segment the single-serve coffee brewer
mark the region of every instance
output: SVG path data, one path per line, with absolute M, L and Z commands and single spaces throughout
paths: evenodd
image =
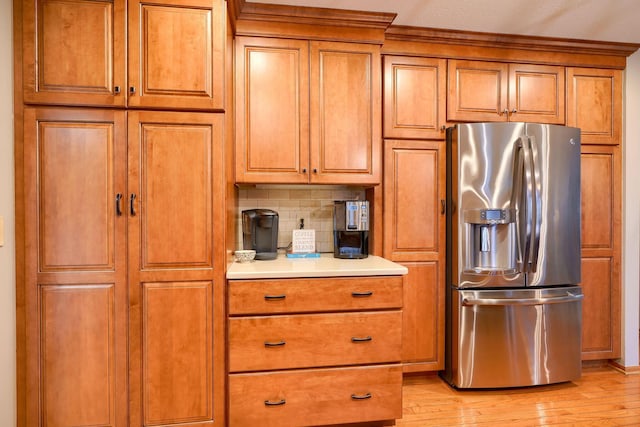
M 369 201 L 334 201 L 334 258 L 365 258 L 368 256 L 369 218 Z
M 256 251 L 255 260 L 271 260 L 277 258 L 277 246 L 279 217 L 277 212 L 269 209 L 252 209 L 242 211 L 243 249 L 252 249 Z

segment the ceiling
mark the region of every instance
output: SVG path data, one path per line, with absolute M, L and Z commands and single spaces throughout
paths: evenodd
M 397 13 L 392 25 L 400 25 L 509 34 L 513 34 L 640 44 L 640 0 L 392 0 L 255 0 L 256 3 L 263 3 Z

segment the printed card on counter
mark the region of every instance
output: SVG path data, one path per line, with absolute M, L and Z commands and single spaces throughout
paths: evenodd
M 292 235 L 292 245 L 291 252 L 295 254 L 296 253 L 312 253 L 316 251 L 315 240 L 315 230 L 311 229 L 294 229 Z

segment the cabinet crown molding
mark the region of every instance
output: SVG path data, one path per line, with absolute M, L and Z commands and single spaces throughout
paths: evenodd
M 466 46 L 513 49 L 582 54 L 617 56 L 626 57 L 631 55 L 639 48 L 640 44 L 630 43 L 613 42 L 534 36 L 479 32 L 408 26 L 392 25 L 385 31 L 385 39 L 397 41 L 446 44 Z
M 242 2 L 240 12 L 238 16 L 238 20 L 269 21 L 274 22 L 342 26 L 378 29 L 386 30 L 398 14 L 390 13 L 360 11 L 328 8 L 306 7 L 246 2 Z

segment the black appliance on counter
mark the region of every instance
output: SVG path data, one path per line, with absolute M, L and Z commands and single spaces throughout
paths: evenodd
M 274 260 L 277 256 L 277 251 L 278 229 L 279 217 L 277 212 L 269 209 L 253 209 L 242 211 L 243 249 L 251 249 L 256 251 L 255 260 Z
M 368 257 L 369 217 L 369 201 L 334 201 L 334 258 L 359 259 Z

